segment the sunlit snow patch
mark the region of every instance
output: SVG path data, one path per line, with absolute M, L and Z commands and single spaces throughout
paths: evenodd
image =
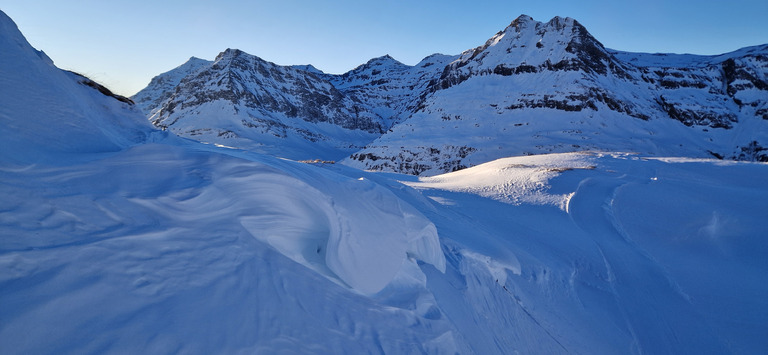
M 555 154 L 504 158 L 470 168 L 437 176 L 419 178 L 417 182 L 402 182 L 418 189 L 439 189 L 457 192 L 463 192 L 475 194 L 506 203 L 515 204 L 553 205 L 563 210 L 567 210 L 568 201 L 573 193 L 550 193 L 549 181 L 563 172 L 576 169 L 594 169 L 596 155 L 589 153 L 565 153 Z

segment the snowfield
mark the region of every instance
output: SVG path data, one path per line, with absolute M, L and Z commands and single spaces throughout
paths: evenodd
M 417 188 L 429 188 L 471 193 L 509 203 L 519 205 L 523 203 L 543 205 L 553 205 L 568 212 L 568 204 L 573 193 L 554 194 L 548 193 L 548 181 L 565 171 L 576 169 L 594 169 L 593 161 L 598 154 L 582 153 L 564 153 L 559 154 L 506 158 L 479 165 L 475 167 L 437 176 L 420 178 L 418 182 L 404 183 Z
M 659 158 L 628 152 L 582 152 L 504 158 L 455 172 L 427 177 L 366 171 L 339 164 L 307 164 L 248 151 L 203 144 L 153 129 L 136 107 L 82 83 L 83 77 L 57 69 L 43 53 L 32 49 L 9 18 L 0 12 L 0 269 L 0 354 L 168 353 L 201 354 L 414 354 L 643 354 L 760 353 L 768 348 L 768 258 L 768 164 L 676 157 Z

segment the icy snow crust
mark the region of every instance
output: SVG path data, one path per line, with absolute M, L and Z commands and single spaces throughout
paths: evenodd
M 244 151 L 202 144 L 153 130 L 136 109 L 79 83 L 79 77 L 56 69 L 49 59 L 29 46 L 9 18 L 0 12 L 0 91 L 0 352 L 7 354 L 80 353 L 309 353 L 552 354 L 759 353 L 766 348 L 768 309 L 767 259 L 768 165 L 687 158 L 651 158 L 629 153 L 576 153 L 507 158 L 449 174 L 426 177 L 360 171 L 340 164 L 305 164 Z

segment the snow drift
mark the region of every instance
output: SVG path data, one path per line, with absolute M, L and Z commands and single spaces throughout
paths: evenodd
M 202 144 L 151 129 L 133 106 L 82 83 L 82 77 L 55 69 L 48 58 L 31 48 L 5 14 L 0 16 L 1 87 L 0 106 L 0 300 L 0 350 L 12 354 L 81 353 L 397 353 L 476 354 L 758 353 L 767 347 L 768 285 L 762 280 L 767 271 L 768 164 L 684 158 L 659 158 L 630 153 L 575 153 L 506 158 L 457 172 L 429 177 L 367 172 L 336 164 L 306 164 L 245 151 Z

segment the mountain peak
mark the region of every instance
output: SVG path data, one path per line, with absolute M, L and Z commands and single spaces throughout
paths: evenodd
M 370 65 L 377 65 L 388 64 L 401 65 L 405 65 L 392 57 L 388 54 L 386 54 L 386 55 L 374 58 L 370 60 L 365 64 Z
M 510 25 L 515 27 L 524 24 L 533 22 L 537 22 L 531 16 L 523 14 L 519 15 L 515 20 L 514 19 Z
M 304 71 L 307 72 L 317 74 L 325 74 L 323 71 L 310 64 L 307 64 L 303 65 L 294 65 L 290 66 L 291 68 Z
M 555 16 L 545 23 L 540 22 L 535 20 L 530 16 L 523 14 L 514 19 L 506 29 L 514 28 L 516 32 L 520 32 L 521 30 L 532 26 L 533 29 L 540 30 L 542 25 L 547 30 L 553 29 L 559 31 L 573 26 L 584 27 L 577 21 L 570 17 Z
M 576 20 L 570 17 L 565 17 L 555 16 L 546 23 L 548 24 L 546 25 L 563 27 L 568 26 L 572 26 L 579 23 Z
M 252 66 L 265 65 L 269 67 L 279 66 L 277 64 L 267 61 L 257 56 L 238 49 L 228 48 L 217 55 L 213 63 L 215 67 L 233 64 L 237 67 L 244 70 Z
M 225 58 L 233 58 L 241 55 L 245 53 L 238 49 L 227 48 L 227 49 L 222 52 L 218 54 L 215 60 L 218 61 Z
M 352 76 L 364 72 L 371 70 L 378 72 L 385 68 L 390 69 L 407 68 L 408 66 L 398 61 L 392 57 L 388 54 L 384 55 L 385 56 L 376 57 L 344 74 L 348 76 Z

